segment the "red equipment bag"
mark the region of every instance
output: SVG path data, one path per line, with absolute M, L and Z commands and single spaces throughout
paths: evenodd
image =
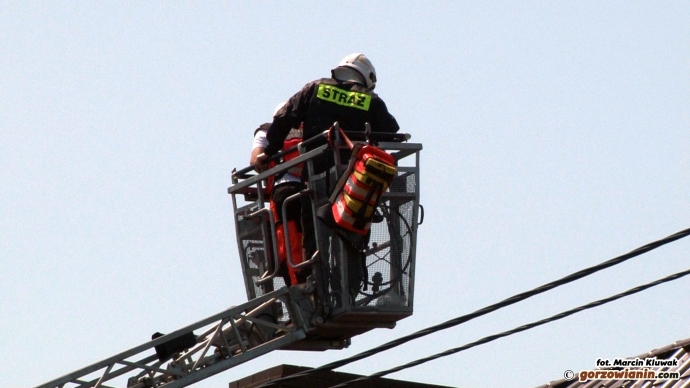
M 393 156 L 384 151 L 372 145 L 352 144 L 341 129 L 341 134 L 352 151 L 352 155 L 348 166 L 338 182 L 330 198 L 327 206 L 320 208 L 317 214 L 323 221 L 332 226 L 336 226 L 360 235 L 366 235 L 369 231 L 374 214 L 382 196 L 385 192 L 396 175 L 397 170 Z

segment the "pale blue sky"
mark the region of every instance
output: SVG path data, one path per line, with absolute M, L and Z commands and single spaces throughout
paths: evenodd
M 356 2 L 322 5 L 311 2 L 0 2 L 0 372 L 2 388 L 34 386 L 146 341 L 154 331 L 169 332 L 245 300 L 228 195 L 231 168 L 246 165 L 254 127 L 268 120 L 275 106 L 310 81 L 327 75 L 344 55 L 361 51 L 369 56 L 378 71 L 377 91 L 413 141 L 423 143 L 421 194 L 427 217 L 419 232 L 415 314 L 391 330 L 379 330 L 354 338 L 350 349 L 321 353 L 275 352 L 196 385 L 213 388 L 283 362 L 315 367 L 496 302 L 690 226 L 690 5 L 686 2 L 438 2 L 432 3 Z M 394 378 L 462 387 L 536 386 L 561 377 L 565 369 L 579 370 L 594 367 L 596 359 L 633 356 L 690 336 L 686 303 L 690 282 L 684 279 L 579 315 L 390 376 Z M 418 340 L 374 358 L 346 366 L 341 371 L 369 374 L 518 326 L 687 268 L 690 242 L 683 240 L 587 279 L 453 329 Z

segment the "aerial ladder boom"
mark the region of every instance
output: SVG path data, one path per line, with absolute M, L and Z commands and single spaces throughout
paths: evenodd
M 296 308 L 287 288 L 282 288 L 238 306 L 232 307 L 200 321 L 68 374 L 40 385 L 36 388 L 71 387 L 76 388 L 126 386 L 132 388 L 159 387 L 175 388 L 189 385 L 262 355 L 306 338 L 305 329 L 299 324 L 286 325 L 272 320 L 270 311 L 276 303 L 284 304 L 298 323 L 303 318 Z M 123 381 L 125 375 L 131 376 Z
M 352 141 L 376 140 L 378 147 L 390 153 L 395 160 L 397 172 L 388 189 L 381 197 L 370 232 L 365 238 L 343 230 L 338 231 L 313 218 L 318 249 L 312 257 L 296 265 L 288 255 L 287 266 L 311 267 L 311 274 L 304 283 L 288 287 L 278 273 L 279 264 L 275 222 L 269 209 L 266 187 L 268 180 L 302 163 L 306 164 L 309 178 L 306 189 L 284 200 L 283 213 L 288 202 L 307 196 L 312 206 L 312 214 L 325 203 L 347 164 L 340 137 L 341 132 L 336 122 L 331 130 L 297 145 L 300 155 L 259 174 L 254 174 L 251 166 L 234 172 L 228 192 L 232 197 L 237 242 L 248 301 L 167 334 L 155 333 L 150 341 L 36 387 L 41 388 L 149 388 L 158 387 L 175 388 L 189 385 L 275 350 L 302 350 L 321 351 L 348 347 L 352 337 L 376 328 L 393 328 L 398 320 L 412 315 L 417 224 L 421 224 L 419 198 L 419 153 L 422 144 L 407 143 L 409 134 L 391 134 L 352 134 Z M 335 163 L 329 170 L 315 166 L 329 153 Z M 273 156 L 277 160 L 291 149 Z

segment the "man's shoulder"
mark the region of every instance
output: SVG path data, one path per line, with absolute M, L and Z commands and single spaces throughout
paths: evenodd
M 338 83 L 339 82 L 331 78 L 321 78 L 312 81 L 306 84 L 303 88 L 303 90 L 305 90 L 313 88 L 318 88 L 318 86 L 322 84 L 333 85 L 337 85 Z
M 258 133 L 262 132 L 265 134 L 269 129 L 271 125 L 271 123 L 263 123 L 254 131 L 254 135 L 255 137 Z

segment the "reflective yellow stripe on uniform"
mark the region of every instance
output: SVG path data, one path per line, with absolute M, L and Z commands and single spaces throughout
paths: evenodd
M 350 91 L 338 88 L 332 85 L 320 84 L 317 93 L 317 98 L 340 105 L 363 110 L 368 112 L 372 97 L 368 94 L 354 91 Z

